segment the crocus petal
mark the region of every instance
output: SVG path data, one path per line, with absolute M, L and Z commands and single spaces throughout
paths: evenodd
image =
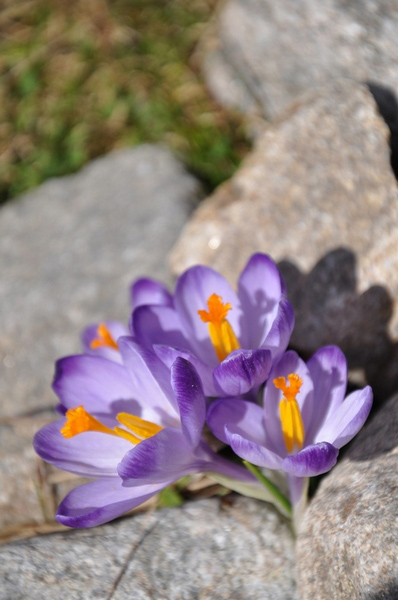
M 214 293 L 222 297 L 223 303 L 230 303 L 232 307 L 228 314 L 227 318 L 238 339 L 240 334 L 240 321 L 242 313 L 239 300 L 236 294 L 225 278 L 211 268 L 202 266 L 196 266 L 189 269 L 182 274 L 177 281 L 174 302 L 193 349 L 197 355 L 203 362 L 216 366 L 218 362 L 215 352 L 210 340 L 207 322 L 203 322 L 198 314 L 198 310 L 207 310 L 207 302 L 210 296 Z
M 241 349 L 233 352 L 225 359 L 224 359 L 214 371 L 214 379 L 217 385 L 225 395 L 238 396 L 246 393 L 251 389 L 260 385 L 265 381 L 269 373 L 272 362 L 271 351 L 262 349 L 254 350 L 247 350 Z
M 322 441 L 329 442 L 339 449 L 349 442 L 355 436 L 365 423 L 371 409 L 373 398 L 372 389 L 368 386 L 363 389 L 351 393 L 329 417 L 316 435 L 316 441 Z
M 140 343 L 151 348 L 154 343 L 190 350 L 190 344 L 184 331 L 178 314 L 173 307 L 166 306 L 141 306 L 133 311 L 131 322 L 131 326 L 135 337 Z
M 256 404 L 247 401 L 240 398 L 223 398 L 215 401 L 210 405 L 207 415 L 207 422 L 213 434 L 223 442 L 228 443 L 228 441 L 225 430 L 225 424 L 230 432 L 237 433 L 260 445 L 265 444 L 264 420 L 264 416 L 262 408 Z
M 192 364 L 185 359 L 178 357 L 171 368 L 171 382 L 179 408 L 182 432 L 192 447 L 197 446 L 201 437 L 206 415 L 206 405 L 202 385 L 198 375 Z
M 330 470 L 336 463 L 339 450 L 331 444 L 326 442 L 321 442 L 304 447 L 298 454 L 287 456 L 283 461 L 281 468 L 289 474 L 299 477 L 309 477 L 321 474 Z
M 308 487 L 309 479 L 306 477 L 296 477 L 293 475 L 287 475 L 289 490 L 289 494 L 292 505 L 296 505 L 300 502 L 305 502 L 305 498 L 303 498 L 304 493 L 307 498 L 308 491 Z
M 225 427 L 225 437 L 228 443 L 236 454 L 242 458 L 258 466 L 267 467 L 273 469 L 280 469 L 283 462 L 282 458 L 271 450 L 262 445 L 256 443 L 237 433 L 231 432 L 227 424 Z
M 132 285 L 130 289 L 130 295 L 132 307 L 134 309 L 142 305 L 155 305 L 172 306 L 173 304 L 172 296 L 165 285 L 155 280 L 148 278 L 138 278 Z
M 70 492 L 61 503 L 56 514 L 56 520 L 66 526 L 83 528 L 96 526 L 107 522 L 140 505 L 171 482 L 165 482 L 154 484 L 150 484 L 133 487 L 124 487 L 119 477 L 105 478 L 77 487 Z
M 275 360 L 279 356 L 287 349 L 294 326 L 294 313 L 291 305 L 286 296 L 282 296 L 280 300 L 275 318 L 269 331 L 261 343 L 261 347 L 270 349 Z
M 37 454 L 46 461 L 64 470 L 84 476 L 89 477 L 116 475 L 116 469 L 118 464 L 123 457 L 132 447 L 131 443 L 125 439 L 119 437 L 96 432 L 85 432 L 70 438 L 66 438 L 59 432 L 65 421 L 59 421 L 45 426 L 34 436 L 34 447 Z
M 178 479 L 192 471 L 198 470 L 197 460 L 193 454 L 191 445 L 180 429 L 166 428 L 155 435 L 139 443 L 126 454 L 118 466 L 118 473 L 127 485 L 138 485 Z
M 283 438 L 279 407 L 282 396 L 282 391 L 276 388 L 273 382 L 274 379 L 282 376 L 286 378 L 289 374 L 294 373 L 298 374 L 302 379 L 303 383 L 297 398 L 297 402 L 299 406 L 303 422 L 305 435 L 309 424 L 312 412 L 313 396 L 313 388 L 312 383 L 307 366 L 294 351 L 287 351 L 281 358 L 272 369 L 264 389 L 264 404 L 265 426 L 269 447 L 282 456 L 285 456 L 287 452 Z
M 118 350 L 108 346 L 102 346 L 92 349 L 91 344 L 98 336 L 98 323 L 87 327 L 83 332 L 81 338 L 84 352 L 92 355 L 101 356 L 110 360 L 120 363 L 122 362 L 120 353 Z M 123 324 L 116 321 L 103 321 L 115 342 L 116 342 L 119 337 L 128 335 L 128 328 Z
M 95 414 L 106 413 L 116 415 L 121 409 L 120 404 L 125 403 L 124 410 L 128 412 L 135 409 L 134 395 L 130 378 L 126 370 L 123 366 L 99 356 L 81 355 L 75 355 L 58 360 L 56 364 L 56 370 L 53 383 L 53 389 L 60 399 L 62 404 L 65 408 L 73 408 L 82 404 L 88 412 Z
M 213 379 L 213 369 L 209 366 L 205 364 L 199 359 L 188 351 L 163 345 L 155 344 L 153 349 L 156 354 L 165 365 L 170 368 L 177 358 L 180 357 L 186 359 L 195 367 L 203 386 L 204 394 L 209 397 L 214 397 L 218 395 L 220 391 L 215 385 Z
M 245 317 L 242 327 L 241 342 L 245 348 L 258 348 L 266 336 L 277 313 L 279 301 L 284 290 L 284 285 L 277 267 L 270 257 L 264 254 L 258 253 L 252 256 L 241 273 L 238 284 L 238 294 Z
M 307 442 L 311 442 L 315 437 L 317 433 L 324 423 L 328 420 L 329 416 L 333 415 L 343 401 L 345 396 L 347 379 L 347 365 L 345 357 L 341 350 L 336 346 L 325 346 L 318 350 L 307 363 L 307 365 L 314 387 L 314 401 L 310 425 L 307 434 Z M 318 441 L 322 441 L 317 437 Z
M 130 376 L 132 389 L 136 392 L 136 396 L 140 399 L 144 411 L 153 411 L 158 414 L 161 420 L 155 420 L 158 424 L 166 426 L 173 423 L 176 418 L 178 421 L 178 409 L 170 382 L 170 372 L 155 354 L 150 350 L 135 342 L 133 338 L 129 337 L 124 337 L 119 339 L 119 347 L 122 354 L 124 364 Z M 144 416 L 149 420 L 152 419 L 148 416 Z

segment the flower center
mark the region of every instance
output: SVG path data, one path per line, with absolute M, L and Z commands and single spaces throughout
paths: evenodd
M 107 327 L 104 323 L 100 323 L 97 328 L 97 337 L 91 341 L 90 346 L 91 349 L 95 349 L 101 347 L 109 347 L 118 350 L 118 346 Z
M 117 421 L 129 429 L 130 431 L 118 426 L 112 429 L 104 425 L 84 409 L 83 405 L 66 411 L 66 422 L 60 431 L 65 438 L 70 438 L 87 431 L 92 431 L 105 433 L 118 436 L 127 439 L 135 445 L 159 432 L 163 427 L 135 416 L 128 413 L 118 413 L 116 417 Z
M 289 386 L 286 382 L 286 378 L 282 376 L 273 380 L 275 387 L 283 391 L 283 396 L 279 406 L 280 412 L 280 417 L 285 445 L 289 454 L 296 450 L 298 451 L 302 449 L 304 441 L 305 433 L 299 406 L 297 402 L 296 398 L 301 388 L 303 382 L 301 377 L 297 373 L 292 373 L 288 375 Z
M 226 318 L 226 316 L 232 307 L 230 303 L 223 303 L 221 296 L 214 293 L 207 300 L 208 311 L 204 310 L 198 310 L 198 314 L 203 322 L 208 323 L 209 334 L 218 359 L 221 362 L 233 351 L 240 348 L 240 345 L 229 322 Z

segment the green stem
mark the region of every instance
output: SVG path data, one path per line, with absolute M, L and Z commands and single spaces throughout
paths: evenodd
M 260 470 L 257 466 L 243 459 L 243 463 L 250 472 L 267 488 L 269 492 L 273 494 L 278 501 L 291 516 L 293 514 L 292 507 L 289 501 L 278 489 Z

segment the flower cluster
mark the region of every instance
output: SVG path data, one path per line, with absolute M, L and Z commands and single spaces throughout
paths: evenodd
M 42 458 L 58 467 L 95 480 L 71 491 L 58 507 L 57 520 L 67 526 L 88 527 L 106 522 L 139 505 L 163 488 L 187 474 L 206 472 L 251 496 L 267 498 L 271 488 L 278 500 L 278 492 L 270 481 L 265 494 L 263 468 L 286 472 L 292 505 L 298 504 L 304 493 L 306 478 L 326 472 L 335 464 L 340 447 L 352 439 L 365 422 L 372 404 L 372 393 L 369 387 L 346 396 L 347 368 L 343 353 L 335 346 L 322 347 L 306 364 L 294 351 L 287 350 L 295 319 L 280 273 L 271 259 L 263 254 L 254 254 L 240 275 L 236 292 L 223 277 L 211 268 L 200 266 L 190 268 L 178 279 L 173 297 L 161 283 L 148 279 L 138 279 L 131 288 L 132 314 L 129 325 L 108 321 L 88 327 L 82 337 L 84 353 L 64 358 L 57 362 L 53 387 L 60 401 L 58 408 L 61 420 L 44 427 L 34 437 L 35 450 Z M 230 461 L 217 454 L 202 437 L 205 423 L 219 440 L 228 445 L 243 462 Z

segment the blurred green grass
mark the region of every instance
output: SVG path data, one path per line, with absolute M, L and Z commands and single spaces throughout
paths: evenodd
M 248 149 L 239 118 L 226 113 L 210 98 L 200 77 L 194 57 L 197 43 L 217 4 L 217 0 L 2 0 L 0 16 L 0 202 L 37 185 L 47 178 L 73 172 L 89 160 L 118 147 L 146 142 L 163 142 L 177 153 L 191 170 L 203 180 L 209 190 L 231 176 Z

